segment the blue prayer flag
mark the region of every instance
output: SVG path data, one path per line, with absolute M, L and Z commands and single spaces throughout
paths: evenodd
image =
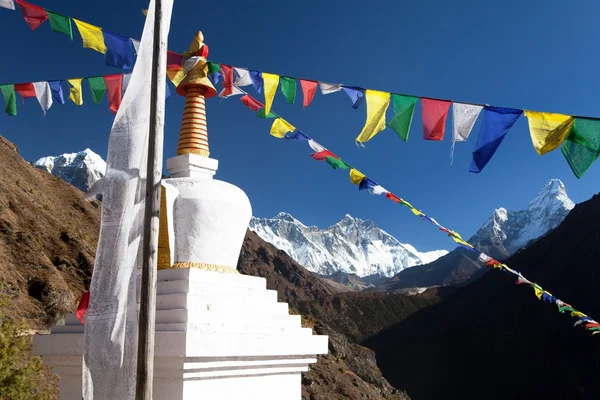
M 123 69 L 124 70 L 130 70 L 133 65 L 133 46 L 130 39 L 114 33 L 105 31 L 103 30 L 104 41 L 107 49 L 105 56 L 105 64 L 111 66 Z
M 170 89 L 167 81 L 165 81 L 165 101 L 169 99 L 171 95 Z
M 288 132 L 285 137 L 285 139 L 290 140 L 303 141 L 307 141 L 311 139 L 310 137 L 309 137 L 299 130 L 295 130 L 294 132 Z
M 262 72 L 254 70 L 250 70 L 250 77 L 252 81 L 252 83 L 255 89 L 258 94 L 261 94 L 264 83 L 262 76 Z
M 480 173 L 493 156 L 503 140 L 505 136 L 523 112 L 522 110 L 498 107 L 486 106 L 483 123 L 479 132 L 476 146 L 471 163 L 470 172 Z
M 53 98 L 56 101 L 60 104 L 65 104 L 65 101 L 63 92 L 62 83 L 64 81 L 58 80 L 56 81 L 49 81 L 49 83 L 51 90 Z
M 377 187 L 377 183 L 366 177 L 360 181 L 359 186 L 359 191 L 364 190 L 372 190 L 376 185 Z
M 215 87 L 218 83 L 223 77 L 222 73 L 220 71 L 216 71 L 210 74 L 209 73 L 209 78 Z
M 362 103 L 364 99 L 365 94 L 364 93 L 365 90 L 361 88 L 357 87 L 349 87 L 343 86 L 342 88 L 344 91 L 350 98 L 352 102 L 352 108 L 357 109 Z

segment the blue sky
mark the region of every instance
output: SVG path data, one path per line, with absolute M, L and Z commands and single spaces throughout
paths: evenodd
M 555 0 L 507 1 L 496 3 L 468 0 L 455 2 L 390 0 L 372 1 L 256 1 L 204 2 L 177 0 L 174 9 L 168 48 L 179 53 L 187 48 L 196 30 L 203 30 L 212 60 L 273 73 L 389 91 L 516 108 L 600 117 L 598 94 L 600 90 L 600 24 L 597 19 L 600 3 L 588 0 L 566 3 Z M 444 142 L 423 141 L 420 107 L 416 110 L 408 144 L 403 142 L 388 128 L 360 149 L 353 142 L 366 120 L 365 105 L 353 111 L 344 92 L 324 96 L 318 93 L 310 107 L 302 110 L 300 90 L 296 104 L 288 105 L 279 92 L 272 109 L 389 190 L 402 197 L 443 224 L 468 238 L 495 208 L 522 209 L 550 178 L 561 178 L 574 202 L 585 201 L 598 191 L 600 166 L 595 163 L 581 180 L 576 180 L 559 150 L 541 157 L 532 148 L 525 117 L 521 118 L 507 136 L 495 156 L 479 175 L 468 172 L 480 120 L 468 142 L 456 144 L 454 164 L 450 167 L 451 121 L 449 117 Z M 271 122 L 257 118 L 235 98 L 207 101 L 208 124 L 212 156 L 221 162 L 217 177 L 241 187 L 249 195 L 255 216 L 270 216 L 286 210 L 308 225 L 328 226 L 348 213 L 359 218 L 370 218 L 393 235 L 423 251 L 454 247 L 451 240 L 401 206 L 357 190 L 344 171 L 335 171 L 311 159 L 307 144 L 274 139 L 268 133 Z M 31 32 L 18 12 L 0 9 L 0 34 L 3 39 L 0 83 L 14 83 L 111 74 L 119 71 L 103 64 L 103 55 L 83 47 L 75 27 L 73 43 L 64 35 L 51 32 L 48 22 Z M 19 116 L 0 115 L 0 134 L 17 144 L 26 160 L 90 148 L 104 157 L 113 117 L 105 101 L 94 105 L 84 83 L 84 106 L 54 104 L 44 118 L 35 98 L 19 104 Z M 130 37 L 140 38 L 144 19 L 140 11 L 148 4 L 144 1 L 35 0 L 35 4 Z M 174 156 L 184 100 L 174 94 L 167 103 L 165 157 Z

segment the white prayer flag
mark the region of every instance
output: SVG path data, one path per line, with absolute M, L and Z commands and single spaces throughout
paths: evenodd
M 484 106 L 454 102 L 453 105 L 453 124 L 454 128 L 453 137 L 453 142 L 462 142 L 467 140 L 478 117 Z
M 377 185 L 372 188 L 372 194 L 376 195 L 380 195 L 388 192 L 386 189 L 379 185 Z
M 12 10 L 15 10 L 15 5 L 14 0 L 0 0 L 0 7 Z
M 235 85 L 232 85 L 232 93 L 231 93 L 227 95 L 222 94 L 224 93 L 226 89 L 224 87 L 222 90 L 219 94 L 218 96 L 222 98 L 227 98 L 233 96 L 241 95 L 245 93 Z
M 312 139 L 311 138 L 308 142 L 309 146 L 316 152 L 320 152 L 326 150 L 326 148 L 325 148 L 317 142 Z
M 139 41 L 135 39 L 131 39 L 132 44 L 134 48 L 135 54 L 137 55 L 139 53 L 140 41 Z
M 247 69 L 241 68 L 234 68 L 234 70 L 237 75 L 237 77 L 235 81 L 235 85 L 241 87 L 247 86 L 252 84 L 252 82 L 249 71 Z
M 320 89 L 323 95 L 325 95 L 333 93 L 341 90 L 342 86 L 342 84 L 333 84 L 321 82 L 319 82 Z
M 85 326 L 83 368 L 83 400 L 134 400 L 136 383 L 138 312 L 141 288 L 142 246 L 144 230 L 144 219 L 147 161 L 149 134 L 154 38 L 155 0 L 151 0 L 138 55 L 128 87 L 114 121 L 108 142 L 107 169 L 102 190 L 103 200 L 100 233 L 90 289 L 90 297 Z M 156 106 L 157 130 L 161 129 L 164 116 L 166 79 L 166 52 L 159 59 L 157 82 L 158 93 Z M 166 45 L 172 12 L 173 0 L 162 0 L 162 23 L 160 27 Z M 156 149 L 156 157 L 162 160 L 162 147 Z
M 41 107 L 45 114 L 48 109 L 52 106 L 53 102 L 51 90 L 50 86 L 48 82 L 37 82 L 33 83 L 37 99 Z

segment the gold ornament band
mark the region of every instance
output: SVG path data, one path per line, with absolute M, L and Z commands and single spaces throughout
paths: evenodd
M 215 272 L 226 273 L 239 274 L 237 269 L 227 266 L 206 263 L 184 262 L 177 262 L 169 268 L 195 268 Z

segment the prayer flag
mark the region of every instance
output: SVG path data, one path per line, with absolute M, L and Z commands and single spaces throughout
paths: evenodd
M 14 84 L 14 90 L 22 96 L 23 100 L 26 98 L 32 97 L 36 97 L 35 87 L 34 87 L 33 83 L 22 83 L 18 84 Z
M 280 78 L 281 84 L 281 91 L 285 98 L 288 104 L 292 104 L 295 102 L 297 86 L 295 79 L 290 77 L 283 76 Z
M 390 93 L 367 89 L 365 93 L 367 105 L 367 117 L 365 125 L 356 139 L 357 142 L 365 143 L 374 137 L 376 134 L 385 129 L 385 114 L 390 102 Z
M 104 80 L 106 85 L 107 93 L 107 97 L 109 104 L 110 111 L 115 114 L 116 114 L 120 106 L 122 98 L 121 96 L 122 86 L 122 82 L 123 74 L 114 74 L 112 75 L 104 76 Z
M 329 156 L 325 158 L 325 160 L 334 170 L 341 169 L 351 169 L 350 165 L 341 159 L 336 157 Z
M 257 100 L 250 96 L 250 95 L 246 94 L 240 98 L 241 102 L 247 107 L 254 111 L 258 111 L 264 107 L 264 105 Z
M 131 38 L 131 42 L 135 53 L 137 55 L 139 50 L 140 42 L 141 41 Z
M 165 80 L 165 101 L 169 99 L 171 95 L 170 89 L 168 84 Z M 125 78 L 125 75 L 123 75 L 123 82 Z M 124 93 L 124 91 L 122 88 L 122 93 Z
M 325 95 L 333 93 L 341 90 L 342 86 L 341 84 L 333 84 L 321 82 L 319 82 L 319 84 L 322 94 Z
M 575 310 L 571 312 L 571 316 L 576 317 L 588 317 L 585 314 L 579 311 L 578 311 Z
M 67 81 L 71 86 L 70 90 L 69 99 L 71 100 L 77 105 L 81 106 L 83 103 L 81 86 L 82 80 L 84 78 L 76 78 L 74 79 L 68 79 Z
M 111 66 L 123 69 L 124 70 L 130 70 L 133 65 L 133 52 L 132 45 L 129 39 L 125 37 L 111 32 L 103 31 L 103 36 L 106 48 L 105 60 L 105 64 Z
M 311 155 L 312 158 L 318 161 L 322 161 L 324 160 L 328 157 L 339 159 L 339 157 L 334 154 L 330 151 L 326 149 L 312 154 Z
M 422 110 L 423 136 L 425 140 L 442 141 L 444 136 L 447 116 L 451 102 L 426 98 L 421 98 Z
M 536 297 L 540 300 L 541 300 L 543 292 L 544 291 L 536 286 L 534 286 L 534 290 Z
M 171 51 L 167 51 L 167 69 L 179 69 L 183 67 L 183 59 L 184 59 L 183 55 Z M 209 70 L 209 74 L 214 73 L 212 72 L 220 71 L 220 68 L 218 64 L 208 62 Z
M 349 87 L 343 86 L 342 88 L 344 91 L 348 96 L 352 102 L 352 108 L 357 109 L 362 103 L 364 99 L 365 94 L 365 90 L 361 88 L 357 87 Z
M 483 123 L 479 132 L 476 145 L 470 167 L 470 172 L 480 173 L 493 156 L 503 140 L 507 133 L 522 114 L 522 110 L 498 107 L 486 106 L 485 110 Z
M 534 148 L 539 155 L 543 155 L 556 149 L 564 142 L 573 128 L 574 122 L 574 117 L 560 114 L 537 112 L 529 111 L 525 111 L 525 115 L 528 119 L 531 137 Z
M 128 86 L 131 78 L 131 73 L 125 73 L 127 74 L 123 74 L 122 90 L 122 94 L 123 96 L 126 91 Z M 165 86 L 168 88 L 168 85 Z
M 313 139 L 310 139 L 308 142 L 310 148 L 316 152 L 320 152 L 325 150 L 327 149 Z
M 270 134 L 278 138 L 284 138 L 288 132 L 292 132 L 296 130 L 296 128 L 288 122 L 282 118 L 277 118 L 273 123 L 270 130 Z
M 259 71 L 251 70 L 250 73 L 250 77 L 253 85 L 257 93 L 260 94 L 262 93 L 263 84 L 263 80 L 262 73 Z
M 68 36 L 73 41 L 72 29 L 71 18 L 48 10 L 46 10 L 48 16 L 51 29 L 54 32 L 62 33 Z
M 101 28 L 79 20 L 73 19 L 78 29 L 83 41 L 83 47 L 92 49 L 101 53 L 105 54 L 107 49 L 104 41 L 104 37 Z
M 100 103 L 105 94 L 106 90 L 106 85 L 103 77 L 100 76 L 96 77 L 91 77 L 87 78 L 88 83 L 92 94 L 92 99 L 95 104 Z
M 300 83 L 303 93 L 303 107 L 309 106 L 313 99 L 317 90 L 318 82 L 314 81 L 306 80 L 299 79 Z
M 349 174 L 351 182 L 356 185 L 359 185 L 360 183 L 366 176 L 359 171 L 355 169 L 351 169 Z
M 233 68 L 228 65 L 221 64 L 221 69 L 223 77 L 223 89 L 219 96 L 222 97 L 226 97 L 233 94 Z
M 388 191 L 385 188 L 377 184 L 377 185 L 372 188 L 371 193 L 375 195 L 380 195 L 386 193 L 387 195 Z
M 266 109 L 262 108 L 256 114 L 258 117 L 268 119 L 278 118 L 279 116 L 275 113 L 272 111 L 267 114 L 265 114 L 265 110 Z
M 5 111 L 8 115 L 13 115 L 13 116 L 17 115 L 16 94 L 14 89 L 14 85 L 0 85 L 0 91 L 1 89 L 6 104 Z
M 584 118 L 575 118 L 574 127 L 564 142 L 561 150 L 573 172 L 577 178 L 581 178 L 592 164 L 600 155 L 600 119 Z
M 545 291 L 542 294 L 542 300 L 543 302 L 552 303 L 557 299 L 549 293 Z
M 81 298 L 75 314 L 78 319 L 81 323 L 81 324 L 85 324 L 85 318 L 87 314 L 87 308 L 88 310 L 90 292 L 86 291 Z
M 279 81 L 279 76 L 274 74 L 266 73 L 262 72 L 262 77 L 264 86 L 265 104 L 265 112 L 266 114 L 270 113 L 274 97 L 276 93 L 277 88 Z
M 15 0 L 18 6 L 22 13 L 25 20 L 28 25 L 32 30 L 36 30 L 42 23 L 48 19 L 48 15 L 46 11 L 42 8 L 36 5 L 26 2 L 22 0 Z
M 187 73 L 181 68 L 177 69 L 175 69 L 167 70 L 166 74 L 171 82 L 177 87 L 181 82 Z
M 369 178 L 366 177 L 360 181 L 359 186 L 359 191 L 366 190 L 372 190 L 377 184 Z
M 223 88 L 219 94 L 218 96 L 222 98 L 227 98 L 233 96 L 239 95 L 243 95 L 244 93 L 241 89 L 234 85 L 232 85 L 229 94 L 225 95 L 226 89 L 227 88 Z
M 53 105 L 52 95 L 49 83 L 44 81 L 45 82 L 37 82 L 33 83 L 34 88 L 36 97 L 45 115 L 46 111 Z
M 235 85 L 241 87 L 247 86 L 252 84 L 252 78 L 251 80 L 250 74 L 248 70 L 244 68 L 234 68 L 235 74 L 236 72 L 237 77 L 235 81 Z
M 454 146 L 456 142 L 463 142 L 467 140 L 478 117 L 484 106 L 453 102 L 453 137 L 451 151 L 451 157 L 453 160 Z
M 0 7 L 12 10 L 15 10 L 15 5 L 13 0 L 0 0 Z
M 49 83 L 52 93 L 53 99 L 59 103 L 60 104 L 65 104 L 63 89 L 62 85 L 63 81 L 59 80 L 55 81 L 50 81 Z
M 395 94 L 392 94 L 393 107 L 395 115 L 387 125 L 389 127 L 405 142 L 407 142 L 414 113 L 414 109 L 418 98 L 413 96 L 407 96 Z
M 397 196 L 394 194 L 390 192 L 386 193 L 386 198 L 387 198 L 392 201 L 396 203 L 400 203 L 401 201 L 401 199 Z
M 310 137 L 309 137 L 305 134 L 299 130 L 294 131 L 296 132 L 286 134 L 285 139 L 289 140 L 302 141 L 306 141 L 310 140 Z

